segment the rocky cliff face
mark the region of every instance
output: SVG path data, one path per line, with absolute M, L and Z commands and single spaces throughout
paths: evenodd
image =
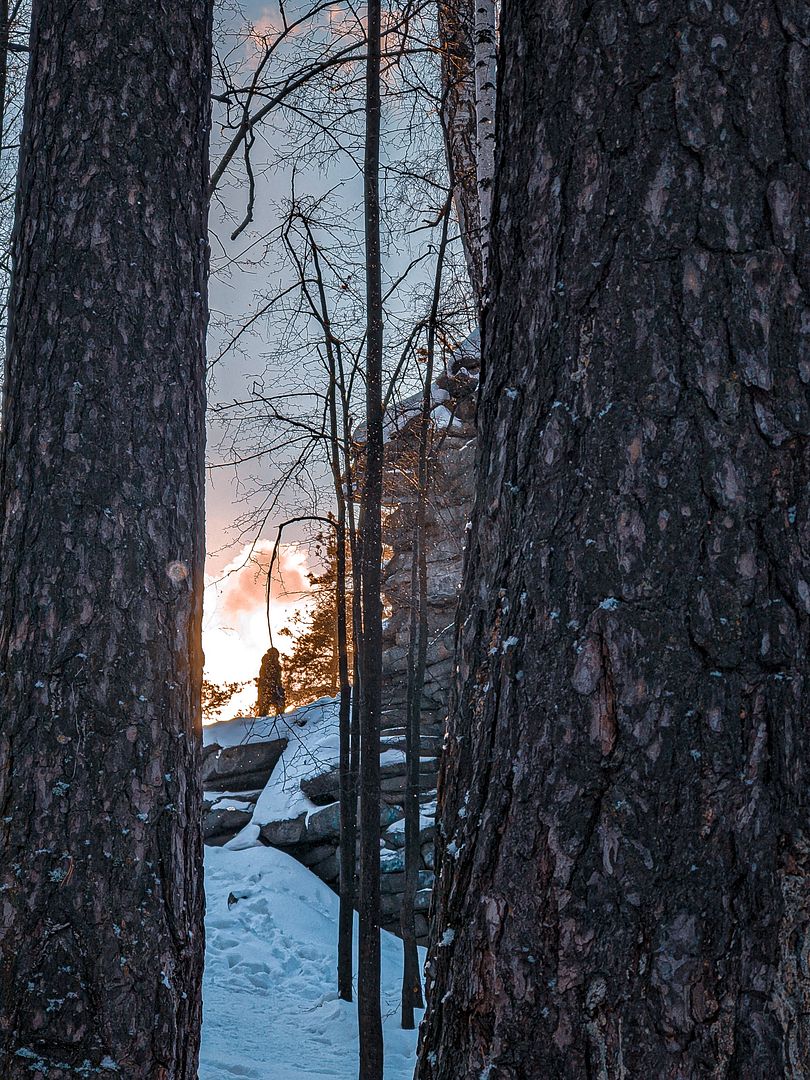
M 443 734 L 452 665 L 455 613 L 461 576 L 466 528 L 472 501 L 472 472 L 475 454 L 474 431 L 470 422 L 460 421 L 439 434 L 426 526 L 428 560 L 428 615 L 429 639 L 425 684 L 422 701 L 422 750 L 438 754 Z M 390 614 L 384 629 L 384 658 L 383 738 L 389 740 L 404 736 L 410 608 L 410 588 L 415 495 L 404 479 L 396 496 L 395 507 L 386 525 L 386 541 L 393 553 L 384 570 L 383 591 Z
M 437 378 L 433 394 L 435 402 L 432 465 L 426 524 L 426 543 L 428 571 L 428 644 L 425 680 L 421 703 L 420 810 L 421 880 L 433 879 L 433 818 L 435 813 L 436 785 L 452 676 L 455 621 L 467 529 L 474 493 L 475 431 L 478 357 L 475 347 L 458 352 L 454 366 Z M 389 615 L 384 627 L 382 751 L 394 749 L 404 751 L 407 695 L 407 671 L 411 601 L 411 572 L 414 542 L 413 525 L 417 496 L 412 470 L 417 450 L 417 417 L 406 417 L 387 444 L 386 492 L 390 510 L 384 529 L 384 540 L 391 554 L 383 572 L 383 593 Z M 405 777 L 403 762 L 401 775 L 382 779 L 382 798 L 403 812 Z M 385 926 L 398 929 L 404 874 L 399 874 L 398 889 L 383 896 Z M 426 941 L 428 929 L 425 914 L 429 906 L 428 889 L 418 894 L 416 923 L 420 944 Z M 391 844 L 395 830 L 397 847 L 405 846 L 401 822 L 382 837 L 385 844 Z

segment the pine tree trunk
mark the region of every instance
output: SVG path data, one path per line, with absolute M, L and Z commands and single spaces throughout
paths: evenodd
M 493 243 L 493 309 L 485 327 L 479 480 L 459 626 L 459 679 L 441 785 L 443 833 L 427 1013 L 417 1074 L 420 1080 L 477 1080 L 795 1078 L 810 1076 L 810 887 L 808 673 L 810 590 L 810 403 L 810 245 L 809 21 L 806 6 L 791 2 L 536 4 L 506 0 L 502 16 L 502 76 Z
M 193 1080 L 197 1074 L 203 951 L 203 897 L 199 769 L 203 536 L 204 375 L 207 308 L 206 182 L 210 83 L 211 6 L 208 0 L 173 0 L 148 9 L 132 0 L 109 4 L 35 3 L 17 210 L 0 471 L 1 556 L 0 564 L 0 1074 L 6 1080 L 45 1076 L 52 1080 L 99 1073 L 147 1080 Z

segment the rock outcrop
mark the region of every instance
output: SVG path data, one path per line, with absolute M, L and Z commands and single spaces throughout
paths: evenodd
M 432 465 L 427 505 L 426 538 L 428 582 L 428 644 L 425 682 L 421 704 L 421 736 L 423 760 L 427 760 L 420 781 L 425 796 L 432 795 L 444 731 L 453 665 L 455 614 L 462 571 L 467 526 L 474 496 L 475 413 L 479 363 L 476 340 L 456 352 L 452 368 L 438 377 L 434 386 Z M 418 417 L 404 405 L 396 434 L 390 435 L 387 449 L 386 496 L 391 510 L 384 527 L 384 539 L 392 554 L 383 572 L 383 593 L 390 615 L 384 627 L 383 684 L 383 747 L 404 749 L 414 516 L 417 497 L 412 465 L 417 452 Z
M 262 727 L 271 725 L 275 733 L 283 724 L 274 718 L 253 721 L 247 743 L 223 748 L 214 743 L 205 748 L 204 773 L 207 779 L 204 809 L 204 836 L 206 844 L 221 845 L 237 836 L 248 824 L 256 827 L 246 840 L 280 848 L 300 861 L 336 891 L 339 883 L 339 777 L 336 767 L 311 751 L 307 722 L 301 724 L 296 713 L 287 718 L 297 734 L 295 740 L 265 737 Z M 404 880 L 404 822 L 405 756 L 400 748 L 386 749 L 381 762 L 383 788 L 380 815 L 383 926 L 398 931 Z M 417 902 L 417 930 L 421 944 L 427 942 L 427 916 L 433 879 L 434 798 L 437 762 L 435 757 L 424 757 L 422 774 L 425 794 L 420 833 L 422 855 Z M 258 802 L 267 783 L 281 791 L 286 787 L 285 770 L 291 775 L 286 807 L 264 810 Z M 337 702 L 325 702 L 310 723 L 337 723 Z M 269 769 L 262 787 L 254 786 L 260 764 Z M 300 779 L 294 774 L 299 771 L 306 774 Z
M 416 922 L 418 941 L 426 943 L 434 861 L 434 822 L 437 778 L 452 674 L 455 619 L 467 526 L 473 498 L 475 445 L 475 400 L 477 388 L 477 345 L 473 342 L 457 353 L 453 367 L 438 378 L 433 390 L 435 431 L 426 530 L 428 561 L 428 645 L 425 683 L 421 701 L 420 828 L 421 861 Z M 309 749 L 307 707 L 283 718 L 252 721 L 245 745 L 205 748 L 204 775 L 206 798 L 204 833 L 207 843 L 223 844 L 250 823 L 256 827 L 254 841 L 281 848 L 299 860 L 332 888 L 338 889 L 339 779 L 335 760 L 323 761 Z M 404 884 L 405 725 L 415 484 L 413 478 L 420 397 L 406 401 L 387 418 L 385 543 L 392 554 L 383 573 L 384 598 L 389 615 L 384 628 L 380 817 L 383 927 L 397 932 Z M 293 788 L 288 807 L 264 815 L 256 809 L 262 789 L 271 778 L 279 785 L 278 769 L 285 772 L 283 783 Z M 286 722 L 292 741 L 278 735 Z
M 270 741 L 252 742 L 232 747 L 221 748 L 215 744 L 206 747 L 203 754 L 202 776 L 203 786 L 206 791 L 246 791 L 264 788 L 288 743 L 287 738 L 278 738 Z

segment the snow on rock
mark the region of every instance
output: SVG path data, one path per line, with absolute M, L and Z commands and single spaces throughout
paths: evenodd
M 243 718 L 210 726 L 206 733 L 210 753 L 225 755 L 246 752 L 263 744 L 254 740 L 268 739 L 279 748 L 276 763 L 261 791 L 243 792 L 221 778 L 222 793 L 206 791 L 204 829 L 205 843 L 224 847 L 233 852 L 269 846 L 289 852 L 332 890 L 338 889 L 340 819 L 339 786 L 339 701 L 327 698 L 279 717 Z M 391 832 L 391 827 L 404 817 L 406 755 L 403 750 L 404 735 L 385 747 L 380 756 L 381 786 L 380 821 L 384 894 L 382 906 L 383 924 L 388 930 L 398 930 L 404 886 L 403 861 L 404 833 L 401 826 Z M 417 940 L 425 944 L 428 932 L 426 913 L 433 879 L 433 822 L 425 819 L 435 814 L 435 806 L 422 809 L 419 838 L 419 889 L 416 924 Z M 435 776 L 439 764 L 435 756 L 436 737 L 431 735 L 427 755 L 420 757 L 419 779 L 422 799 L 435 794 Z M 255 774 L 250 764 L 249 779 Z
M 435 825 L 434 815 L 419 814 L 419 832 L 431 830 Z M 402 835 L 404 844 L 405 824 L 405 820 L 401 819 L 390 826 L 386 831 L 389 834 Z
M 272 822 L 292 819 L 304 812 L 311 812 L 320 809 L 301 790 L 301 782 L 333 769 L 339 761 L 339 700 L 332 698 L 324 698 L 280 718 L 280 723 L 285 725 L 288 744 L 256 804 L 252 823 L 259 826 Z
M 402 750 L 396 749 L 386 749 L 380 755 L 380 762 L 381 768 L 393 765 L 404 765 L 406 762 L 406 755 Z
M 211 806 L 211 810 L 225 810 L 252 811 L 254 805 L 252 801 L 247 800 L 240 794 L 234 795 L 228 793 L 220 797 L 212 796 L 213 800 Z
M 338 897 L 308 870 L 286 854 L 268 846 L 245 849 L 207 848 L 205 852 L 206 900 L 206 964 L 204 982 L 204 1016 L 199 1080 L 356 1080 L 358 1048 L 356 1005 L 338 1000 L 335 989 Z M 402 941 L 382 932 L 382 974 L 386 1080 L 410 1080 L 415 1063 L 416 1031 L 404 1032 L 398 1027 L 402 953 Z
M 339 700 L 334 698 L 323 698 L 282 716 L 258 718 L 242 717 L 204 727 L 204 741 L 207 745 L 216 744 L 225 749 L 264 740 L 286 739 L 287 743 L 255 804 L 251 822 L 230 844 L 231 848 L 240 849 L 258 842 L 259 829 L 268 823 L 286 821 L 320 809 L 301 789 L 301 782 L 331 771 L 337 766 L 339 758 Z
M 203 726 L 203 742 L 205 746 L 215 744 L 223 748 L 241 745 L 248 742 L 267 741 L 282 737 L 289 737 L 291 727 L 319 721 L 322 713 L 336 711 L 338 702 L 336 698 L 325 697 L 281 716 L 255 717 L 240 717 Z

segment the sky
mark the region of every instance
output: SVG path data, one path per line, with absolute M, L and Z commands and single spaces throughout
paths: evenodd
M 206 658 L 206 678 L 217 683 L 251 680 L 257 677 L 262 656 L 269 646 L 265 601 L 266 571 L 278 524 L 285 514 L 270 515 L 262 527 L 244 528 L 238 522 L 257 500 L 248 493 L 258 483 L 272 480 L 275 462 L 269 457 L 252 463 L 248 468 L 222 467 L 227 455 L 221 444 L 224 429 L 211 417 L 208 428 L 208 464 L 206 495 L 206 586 L 204 602 L 203 645 Z M 290 187 L 287 171 L 261 169 L 258 176 L 255 220 L 235 242 L 229 238 L 234 226 L 233 214 L 241 214 L 245 199 L 240 157 L 236 157 L 211 208 L 212 272 L 209 289 L 210 308 L 209 357 L 217 356 L 228 324 L 253 308 L 257 291 L 273 286 L 266 269 L 251 262 L 252 253 L 237 262 L 236 257 L 277 223 L 277 206 Z M 288 530 L 291 541 L 280 548 L 279 573 L 274 572 L 270 621 L 275 633 L 306 609 L 307 572 L 315 567 L 304 530 Z M 215 403 L 246 397 L 254 379 L 267 368 L 267 340 L 259 334 L 243 338 L 241 350 L 229 352 L 217 365 L 209 387 L 209 400 Z M 259 28 L 271 24 L 274 5 L 247 0 L 245 11 Z M 255 702 L 255 687 L 251 686 L 230 702 L 223 715 L 229 716 Z M 212 170 L 222 154 L 223 137 L 217 126 L 215 110 L 211 152 Z M 291 648 L 291 638 L 282 637 L 274 642 L 283 653 Z M 258 166 L 263 161 L 259 142 L 253 154 Z M 323 186 L 316 173 L 308 176 L 308 183 Z
M 344 310 L 349 339 L 357 336 L 358 316 L 350 298 L 365 292 L 354 246 L 360 235 L 362 190 L 356 109 L 343 121 L 346 98 L 330 83 L 320 114 L 314 106 L 315 128 L 303 121 L 280 115 L 276 127 L 260 125 L 252 152 L 256 191 L 254 219 L 235 241 L 230 235 L 245 211 L 246 191 L 241 153 L 236 155 L 211 206 L 212 265 L 209 358 L 216 358 L 243 316 L 257 308 L 259 295 L 277 292 L 289 283 L 276 260 L 262 260 L 263 238 L 280 224 L 281 205 L 295 185 L 296 196 L 327 201 L 316 212 L 326 220 L 317 237 L 334 269 L 335 297 L 332 317 Z M 254 679 L 269 641 L 265 608 L 266 566 L 279 523 L 294 513 L 328 511 L 331 478 L 324 462 L 304 491 L 295 489 L 263 517 L 255 513 L 262 500 L 261 486 L 277 477 L 284 464 L 285 445 L 239 469 L 229 465 L 222 424 L 213 412 L 209 417 L 207 505 L 207 578 L 203 635 L 207 679 L 219 683 Z M 402 125 L 422 167 L 429 173 L 433 159 L 429 133 L 435 121 L 423 116 L 424 133 L 415 134 L 411 104 L 390 105 L 383 127 L 390 169 L 383 183 L 384 198 L 400 205 L 404 224 L 384 238 L 384 272 L 391 283 L 410 267 L 406 283 L 386 296 L 386 346 L 393 367 L 400 355 L 397 334 L 412 332 L 415 309 L 428 303 L 413 292 L 432 284 L 433 262 L 414 258 L 436 227 L 434 193 L 413 195 L 397 186 L 400 164 L 406 176 L 408 163 L 398 141 Z M 246 399 L 258 379 L 267 394 L 291 389 L 297 397 L 307 381 L 322 392 L 324 373 L 310 339 L 311 330 L 291 321 L 286 328 L 277 321 L 271 328 L 261 322 L 215 365 L 208 394 L 213 405 Z M 307 609 L 308 572 L 320 570 L 310 535 L 316 528 L 299 525 L 286 530 L 280 558 L 281 578 L 273 581 L 271 622 L 275 632 Z M 258 30 L 279 24 L 278 3 L 246 0 L 245 12 Z M 341 145 L 327 166 L 315 143 L 307 143 L 320 119 L 329 129 L 325 146 Z M 224 111 L 215 105 L 211 155 L 213 172 L 230 135 L 217 126 Z M 317 28 L 298 38 L 310 61 L 326 46 Z M 252 449 L 268 430 L 263 418 L 260 425 L 241 430 L 242 443 Z M 343 33 L 339 3 L 329 8 L 327 38 Z M 284 56 L 275 55 L 267 70 L 274 81 L 285 74 Z M 286 70 L 299 75 L 301 62 L 293 44 Z M 247 704 L 247 692 L 228 707 L 225 717 Z M 293 644 L 288 636 L 274 642 L 284 652 Z M 287 5 L 287 18 L 293 21 L 299 8 Z M 400 376 L 402 395 L 413 391 Z M 241 76 L 240 85 L 247 85 L 249 70 Z M 362 87 L 362 70 L 353 73 Z M 347 39 L 354 33 L 350 19 Z
M 262 656 L 269 646 L 266 595 L 267 568 L 270 561 L 273 543 L 262 539 L 255 546 L 245 545 L 217 572 L 207 574 L 203 622 L 203 645 L 206 657 L 206 678 L 215 683 L 244 682 L 248 684 L 229 704 L 217 719 L 235 715 L 242 709 L 250 709 L 256 701 L 256 690 L 252 682 L 258 672 Z M 274 570 L 270 601 L 270 620 L 275 644 L 282 653 L 289 651 L 291 639 L 278 633 L 297 615 L 307 613 L 309 553 L 306 547 L 294 543 L 279 546 L 278 569 Z

